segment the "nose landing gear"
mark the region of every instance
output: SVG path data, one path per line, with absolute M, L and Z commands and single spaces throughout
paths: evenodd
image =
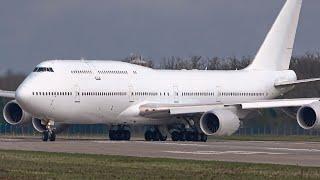
M 53 121 L 49 121 L 46 126 L 46 130 L 43 132 L 42 137 L 42 141 L 46 141 L 45 142 L 49 140 L 50 141 L 55 141 L 56 139 L 56 135 L 55 130 L 54 123 Z

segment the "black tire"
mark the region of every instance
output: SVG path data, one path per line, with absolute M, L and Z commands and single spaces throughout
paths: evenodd
M 208 137 L 206 137 L 208 136 L 202 133 L 200 135 L 200 141 L 203 142 L 207 142 Z
M 44 142 L 48 141 L 49 137 L 49 132 L 48 131 L 44 131 L 42 134 L 42 141 L 46 141 Z
M 185 133 L 185 140 L 188 141 L 193 141 L 194 140 L 193 133 L 193 132 L 188 131 L 186 132 Z
M 186 137 L 187 133 L 186 131 L 182 131 L 180 134 L 180 135 L 179 139 L 180 137 L 179 141 L 186 141 Z
M 171 134 L 171 137 L 172 141 L 179 141 L 181 138 L 181 133 L 177 131 L 173 131 Z
M 153 133 L 153 141 L 160 141 L 160 136 L 162 136 L 159 132 L 155 131 Z
M 131 132 L 127 130 L 126 130 L 123 132 L 124 136 L 123 140 L 130 141 L 131 136 Z
M 114 130 L 110 130 L 109 133 L 109 138 L 111 141 L 115 140 L 115 131 Z
M 125 140 L 125 131 L 123 130 L 119 130 L 117 131 L 116 132 L 116 140 L 120 141 Z
M 153 138 L 153 133 L 151 131 L 147 130 L 145 133 L 145 140 L 147 141 L 151 141 Z
M 55 141 L 56 139 L 56 134 L 53 130 L 50 134 L 49 132 L 49 140 L 51 141 Z
M 160 141 L 166 141 L 167 140 L 167 136 L 162 136 L 161 134 Z

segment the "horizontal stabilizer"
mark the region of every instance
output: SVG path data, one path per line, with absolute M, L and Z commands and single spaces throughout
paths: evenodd
M 275 83 L 275 87 L 283 87 L 296 85 L 303 84 L 307 83 L 316 82 L 320 81 L 320 78 L 314 78 L 310 79 L 305 79 L 301 80 L 289 81 L 277 82 Z

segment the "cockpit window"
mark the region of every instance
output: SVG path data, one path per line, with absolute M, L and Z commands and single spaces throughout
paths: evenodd
M 32 71 L 35 72 L 54 72 L 53 69 L 54 68 L 48 67 L 37 67 Z

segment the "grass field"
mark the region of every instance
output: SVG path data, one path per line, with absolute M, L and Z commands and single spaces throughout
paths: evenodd
M 15 151 L 0 151 L 0 179 L 320 179 L 320 168 L 304 167 L 276 165 L 233 163 L 206 161 L 181 160 L 152 158 L 142 158 L 115 156 L 74 154 L 37 152 Z

